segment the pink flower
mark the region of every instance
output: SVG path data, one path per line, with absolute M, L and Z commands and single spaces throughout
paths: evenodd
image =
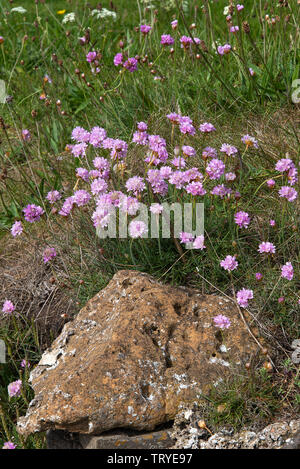
M 47 194 L 46 199 L 51 203 L 49 204 L 53 204 L 57 201 L 61 199 L 61 194 L 56 190 L 52 191 L 51 191 Z
M 123 64 L 123 57 L 122 53 L 117 53 L 114 57 L 114 64 L 115 66 L 119 66 Z
M 147 234 L 148 230 L 147 226 L 146 225 L 143 221 L 131 221 L 129 225 L 129 233 L 132 238 L 140 238 Z
M 79 167 L 81 168 L 76 168 L 76 177 L 81 179 L 86 182 L 89 180 L 89 171 L 87 169 L 83 168 Z
M 276 248 L 274 244 L 270 242 L 262 242 L 259 246 L 259 247 L 258 251 L 261 253 L 268 253 L 275 254 Z
M 282 277 L 287 279 L 288 280 L 292 280 L 293 278 L 294 272 L 293 267 L 291 263 L 292 262 L 287 262 L 283 267 L 282 265 L 281 271 L 281 275 Z
M 138 61 L 133 57 L 132 57 L 130 58 L 129 58 L 124 62 L 123 67 L 127 69 L 131 73 L 137 70 Z
M 217 156 L 217 150 L 215 148 L 208 146 L 209 147 L 205 147 L 202 153 L 203 158 L 206 159 L 210 157 L 211 158 L 216 158 Z
M 9 397 L 17 397 L 21 395 L 22 381 L 20 380 L 16 380 L 18 381 L 13 382 L 8 385 L 8 393 Z
M 272 227 L 276 226 L 276 224 L 275 220 L 271 219 L 269 222 L 270 226 Z
M 161 44 L 163 45 L 167 45 L 167 46 L 175 44 L 174 43 L 174 39 L 168 34 L 166 34 L 161 36 Z
M 6 300 L 3 305 L 2 310 L 3 313 L 10 314 L 15 310 L 15 306 L 14 305 L 10 300 Z
M 134 194 L 136 196 L 143 191 L 146 187 L 142 177 L 136 176 L 131 177 L 133 178 L 128 179 L 125 185 L 126 185 L 127 191 L 132 191 Z
M 30 141 L 31 137 L 30 131 L 28 129 L 24 129 L 23 131 L 22 129 L 22 137 L 24 141 Z
M 12 442 L 10 441 L 6 441 L 8 442 L 5 442 L 2 448 L 2 449 L 7 450 L 11 450 L 16 449 L 16 445 Z
M 256 280 L 260 281 L 261 279 L 262 281 L 263 275 L 259 272 L 255 274 Z
M 232 271 L 238 267 L 238 263 L 236 260 L 235 256 L 233 256 L 228 255 L 225 259 L 220 262 L 220 266 L 224 268 L 224 269 L 228 271 Z
M 57 256 L 56 250 L 52 247 L 46 247 L 43 253 L 43 260 L 45 264 L 52 260 L 53 259 Z
M 180 242 L 184 244 L 188 243 L 193 242 L 194 238 L 194 236 L 190 233 L 184 232 L 180 232 L 182 233 L 179 233 Z
M 244 308 L 246 308 L 248 305 L 248 301 L 251 299 L 253 299 L 253 291 L 248 289 L 243 288 L 237 292 L 237 301 L 240 306 Z
M 191 38 L 191 37 L 183 35 L 180 39 L 181 47 L 184 48 L 188 48 L 190 44 L 194 43 L 193 42 Z
M 77 192 L 76 190 L 73 196 L 73 203 L 77 205 L 79 207 L 83 206 L 89 203 L 91 196 L 87 191 L 83 190 L 78 190 Z M 98 181 L 98 179 L 97 178 L 94 182 Z
M 198 249 L 202 250 L 206 248 L 206 246 L 204 244 L 204 235 L 200 235 L 196 237 L 193 243 L 193 247 L 194 249 Z
M 206 194 L 206 190 L 203 187 L 202 183 L 197 181 L 193 181 L 186 186 L 186 191 L 194 196 L 200 195 L 202 196 Z
M 20 221 L 16 221 L 12 226 L 11 231 L 12 236 L 15 237 L 21 235 L 23 231 L 23 226 L 21 222 Z
M 93 127 L 90 133 L 89 142 L 91 145 L 97 148 L 101 147 L 103 140 L 107 137 L 105 129 L 95 126 L 97 127 Z
M 216 129 L 213 125 L 213 124 L 205 122 L 206 123 L 201 124 L 199 128 L 200 131 L 204 133 L 209 133 L 215 131 L 216 131 Z
M 138 200 L 134 197 L 130 197 L 124 196 L 122 199 L 120 207 L 122 211 L 130 215 L 136 215 L 137 211 L 139 210 L 140 204 Z
M 220 151 L 227 154 L 229 156 L 234 156 L 237 152 L 238 154 L 238 150 L 235 146 L 227 144 L 228 143 L 223 143 L 221 147 Z
M 184 156 L 191 157 L 195 156 L 196 154 L 196 152 L 194 148 L 190 146 L 185 146 L 187 145 L 183 146 L 182 147 L 182 151 L 184 155 Z
M 234 219 L 235 217 L 235 222 L 240 228 L 245 227 L 243 228 L 248 228 L 250 221 L 250 217 L 248 213 L 243 211 L 240 211 L 236 213 Z
M 219 54 L 220 55 L 228 54 L 231 50 L 231 45 L 227 44 L 223 45 L 225 46 L 218 46 L 217 51 Z
M 172 160 L 171 159 L 171 164 L 175 166 L 176 168 L 181 169 L 185 168 L 186 167 L 186 163 L 183 157 L 177 157 Z
M 270 179 L 266 181 L 266 183 L 270 189 L 271 188 L 274 187 L 276 183 L 274 179 Z
M 40 220 L 41 216 L 44 214 L 44 210 L 39 206 L 34 205 L 36 204 L 28 204 L 23 210 L 25 220 L 31 223 L 35 222 Z
M 86 154 L 87 144 L 83 142 L 84 143 L 79 143 L 72 146 L 71 151 L 71 152 L 75 158 L 78 158 L 82 156 L 86 156 Z
M 208 164 L 206 168 L 206 171 L 209 177 L 209 178 L 213 180 L 218 179 L 224 174 L 225 166 L 225 165 L 222 160 L 216 159 L 218 158 L 213 158 Z
M 241 140 L 247 147 L 251 147 L 258 148 L 258 144 L 257 140 L 253 137 L 247 134 L 243 136 Z
M 63 204 L 63 205 L 60 211 L 59 212 L 60 215 L 64 216 L 68 216 L 71 212 L 73 208 L 74 203 L 74 199 L 72 195 L 71 197 L 68 197 Z
M 161 214 L 163 210 L 163 206 L 161 204 L 155 203 L 150 205 L 150 210 L 153 214 L 157 215 Z
M 233 33 L 235 33 L 239 31 L 239 26 L 231 26 L 230 28 L 230 32 Z
M 228 197 L 232 192 L 232 190 L 231 189 L 224 186 L 224 184 L 220 184 L 222 185 L 215 186 L 211 191 L 212 196 L 213 195 L 220 196 L 222 199 L 227 196 Z
M 147 35 L 151 30 L 152 29 L 151 26 L 147 25 L 141 25 L 140 28 L 140 32 L 144 34 L 145 35 Z
M 225 177 L 226 181 L 234 181 L 236 178 L 236 174 L 232 172 L 229 172 L 225 174 Z
M 290 202 L 294 201 L 297 197 L 298 196 L 298 192 L 293 188 L 289 186 L 283 186 L 278 192 L 279 196 L 285 198 Z
M 21 363 L 21 367 L 24 368 L 30 368 L 31 364 L 30 366 L 30 362 L 29 362 L 25 359 L 23 359 Z
M 173 30 L 177 29 L 178 24 L 178 20 L 174 20 L 171 22 L 171 26 Z
M 294 168 L 294 164 L 292 160 L 288 158 L 283 158 L 276 162 L 275 168 L 277 171 L 282 172 L 288 171 L 293 168 Z
M 231 326 L 231 322 L 229 318 L 225 316 L 220 314 L 220 315 L 215 316 L 213 319 L 215 327 L 222 329 L 227 329 Z
M 86 58 L 87 62 L 92 63 L 97 57 L 97 52 L 93 51 L 89 52 L 86 56 Z
M 72 134 L 72 140 L 74 140 L 79 143 L 85 143 L 89 142 L 90 134 L 84 128 L 80 127 L 77 127 L 73 129 Z
M 91 187 L 91 191 L 93 195 L 98 195 L 103 193 L 107 190 L 108 186 L 107 182 L 103 179 L 101 178 L 97 178 L 92 182 Z M 87 202 L 89 201 L 88 199 Z
M 192 119 L 191 119 L 187 116 L 180 116 L 179 119 L 179 129 L 181 133 L 186 134 L 195 135 L 196 131 L 195 128 L 192 123 Z

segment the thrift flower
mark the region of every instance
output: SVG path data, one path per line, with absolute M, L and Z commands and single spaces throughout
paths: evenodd
M 237 292 L 237 301 L 239 305 L 240 306 L 244 308 L 248 307 L 248 301 L 251 299 L 253 299 L 253 291 L 244 288 Z
M 174 43 L 174 39 L 168 34 L 166 34 L 161 36 L 161 44 L 165 46 L 173 45 Z
M 16 449 L 16 445 L 12 442 L 10 441 L 6 441 L 8 442 L 5 442 L 3 447 L 2 448 L 2 449 L 7 450 L 11 450 Z
M 208 164 L 206 168 L 206 171 L 209 177 L 209 178 L 213 180 L 218 179 L 223 175 L 225 168 L 225 164 L 221 160 L 214 158 Z
M 28 204 L 23 210 L 25 220 L 31 223 L 35 222 L 40 220 L 41 216 L 44 214 L 44 210 L 39 206 L 34 205 L 36 204 Z
M 247 147 L 251 147 L 258 148 L 258 144 L 257 140 L 253 137 L 247 134 L 248 135 L 244 135 L 241 140 Z
M 30 362 L 29 362 L 25 359 L 23 359 L 21 363 L 21 367 L 24 368 L 30 368 L 31 364 L 30 366 Z
M 283 267 L 282 265 L 281 272 L 281 277 L 285 278 L 288 280 L 292 280 L 293 278 L 294 272 L 293 267 L 291 263 L 292 262 L 287 262 Z
M 204 235 L 200 235 L 196 237 L 193 243 L 193 247 L 194 249 L 198 249 L 202 250 L 206 248 L 206 246 L 204 244 Z
M 190 233 L 184 232 L 180 232 L 182 233 L 179 233 L 180 242 L 184 244 L 191 242 L 193 242 L 194 238 L 192 234 Z
M 153 214 L 157 215 L 161 214 L 163 210 L 163 206 L 161 204 L 155 203 L 156 204 L 152 204 L 151 203 L 150 210 Z
M 25 129 L 23 130 L 22 131 L 22 137 L 24 141 L 30 141 L 31 137 L 31 135 L 29 131 L 30 130 Z
M 123 65 L 123 57 L 122 53 L 117 53 L 114 57 L 114 64 L 115 66 L 119 66 Z
M 131 73 L 137 70 L 138 61 L 133 57 L 131 57 L 124 62 L 123 67 L 127 69 Z
M 22 381 L 20 380 L 16 380 L 18 381 L 13 382 L 8 385 L 8 393 L 9 397 L 18 397 L 21 395 Z
M 52 247 L 48 247 L 44 250 L 43 255 L 43 260 L 45 264 L 52 260 L 53 259 L 57 256 L 56 250 Z
M 270 189 L 271 188 L 274 187 L 276 183 L 274 179 L 270 179 L 266 181 L 266 183 Z
M 89 203 L 91 196 L 87 191 L 83 190 L 79 190 L 75 192 L 73 196 L 73 203 L 74 203 L 79 207 L 83 206 Z
M 235 223 L 241 228 L 248 228 L 250 222 L 250 218 L 248 213 L 243 211 L 240 211 L 236 213 L 234 217 L 235 219 Z
M 51 203 L 49 204 L 54 204 L 56 202 L 61 199 L 61 194 L 56 190 L 52 191 L 51 191 L 47 194 L 46 199 Z
M 213 319 L 215 327 L 222 329 L 227 329 L 231 326 L 231 322 L 229 318 L 225 316 L 220 314 L 220 315 L 215 316 Z
M 21 222 L 20 221 L 16 221 L 12 226 L 11 231 L 12 236 L 15 237 L 21 235 L 23 231 L 23 227 Z
M 148 230 L 147 226 L 146 225 L 143 221 L 131 221 L 129 225 L 129 233 L 132 238 L 140 238 L 147 234 Z
M 278 191 L 279 196 L 285 198 L 290 202 L 294 201 L 297 197 L 298 196 L 298 192 L 293 188 L 289 186 L 284 186 Z
M 15 306 L 14 305 L 10 300 L 6 300 L 3 305 L 2 310 L 3 313 L 10 314 L 15 310 Z
M 259 247 L 258 251 L 261 253 L 268 253 L 275 254 L 276 248 L 274 244 L 270 242 L 262 242 L 259 246 Z
M 209 133 L 215 131 L 216 131 L 216 129 L 213 125 L 213 124 L 205 122 L 206 123 L 201 124 L 199 128 L 200 131 L 204 133 Z
M 220 262 L 221 267 L 228 271 L 232 271 L 238 267 L 238 263 L 236 260 L 235 256 L 233 256 L 228 255 L 225 259 Z
M 222 144 L 220 151 L 227 154 L 229 156 L 234 156 L 237 152 L 238 154 L 238 150 L 235 146 L 234 146 L 226 143 Z
M 145 35 L 147 35 L 151 30 L 152 29 L 151 26 L 147 25 L 141 25 L 140 28 L 140 32 Z

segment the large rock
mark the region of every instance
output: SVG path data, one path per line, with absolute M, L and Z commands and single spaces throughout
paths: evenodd
M 257 346 L 249 335 L 233 302 L 223 297 L 201 295 L 199 291 L 162 285 L 148 275 L 133 271 L 120 271 L 113 278 L 108 286 L 91 299 L 74 320 L 65 325 L 61 334 L 44 354 L 40 362 L 31 374 L 31 382 L 36 396 L 28 408 L 27 415 L 18 421 L 18 431 L 24 435 L 49 429 L 55 429 L 84 434 L 100 434 L 105 431 L 123 428 L 149 432 L 159 425 L 174 419 L 180 402 L 193 402 L 212 385 L 218 385 L 222 379 L 257 352 Z M 233 325 L 222 334 L 213 326 L 213 317 L 221 313 L 229 317 Z

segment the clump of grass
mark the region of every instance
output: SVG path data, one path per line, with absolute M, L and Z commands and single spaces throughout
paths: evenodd
M 209 398 L 209 403 L 207 413 L 207 425 L 213 431 L 217 431 L 221 427 L 230 427 L 237 431 L 246 428 L 257 430 L 261 429 L 275 419 L 281 410 L 281 418 L 287 418 L 288 419 L 293 417 L 293 410 L 299 410 L 299 401 L 297 404 L 297 386 L 299 394 L 299 383 L 296 378 L 297 374 L 296 367 L 292 365 L 292 370 L 289 382 L 289 386 L 295 386 L 293 396 L 287 394 L 286 385 L 283 394 L 281 386 L 286 376 L 284 372 L 287 368 L 283 367 L 282 374 L 279 378 L 264 368 L 255 367 L 228 380 L 228 381 L 221 383 L 211 391 Z M 281 408 L 284 403 L 284 410 Z

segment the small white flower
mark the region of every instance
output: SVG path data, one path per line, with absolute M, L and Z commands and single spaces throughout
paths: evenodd
M 24 14 L 28 11 L 21 6 L 18 7 L 15 7 L 11 9 L 11 12 L 17 12 L 23 14 Z
M 64 24 L 71 22 L 74 22 L 75 20 L 75 13 L 73 12 L 71 12 L 67 14 L 63 17 L 62 22 Z
M 111 18 L 115 21 L 117 16 L 116 13 L 105 8 L 103 8 L 100 10 L 95 9 L 91 11 L 91 16 L 95 16 L 98 19 L 104 19 Z

